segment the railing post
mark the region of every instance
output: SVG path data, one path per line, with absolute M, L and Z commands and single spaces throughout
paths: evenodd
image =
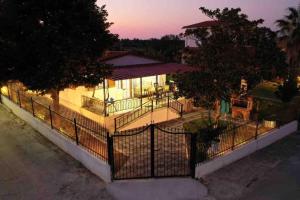
M 114 174 L 114 155 L 113 140 L 113 136 L 112 138 L 109 134 L 109 132 L 107 132 L 107 151 L 108 155 L 107 153 L 108 164 L 110 165 L 112 178 L 113 180 Z
M 117 130 L 117 118 L 114 118 L 115 129 L 115 133 Z
M 76 144 L 79 145 L 79 142 L 78 133 L 76 120 L 74 117 L 74 127 L 76 140 Z
M 155 162 L 154 153 L 154 132 L 155 126 L 156 125 L 152 124 L 150 126 L 150 133 L 151 149 L 151 177 L 155 177 L 154 170 L 154 160 Z
M 22 107 L 21 104 L 20 94 L 19 89 L 17 92 L 18 100 L 20 108 Z
M 234 125 L 233 133 L 232 140 L 232 145 L 231 150 L 234 150 L 235 144 L 236 130 L 236 126 Z
M 191 141 L 190 146 L 191 144 L 190 149 L 190 169 L 191 177 L 194 178 L 195 178 L 195 174 L 196 162 L 196 153 L 197 149 L 196 144 L 196 134 L 194 134 L 190 133 Z
M 169 109 L 170 105 L 170 98 L 168 94 L 167 99 L 167 106 Z
M 107 111 L 107 105 L 105 101 L 104 102 L 103 106 L 104 104 L 104 116 L 106 117 L 108 112 Z
M 152 113 L 154 109 L 153 106 L 154 108 L 153 102 L 153 98 L 151 101 L 151 111 Z
M 33 99 L 31 96 L 31 101 L 32 113 L 34 117 L 35 115 L 34 108 Z
M 53 123 L 52 118 L 52 114 L 50 104 L 48 109 L 49 109 L 50 122 L 51 128 L 52 130 L 53 128 Z

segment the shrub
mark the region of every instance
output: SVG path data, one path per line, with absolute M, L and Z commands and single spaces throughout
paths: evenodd
M 284 81 L 283 85 L 280 85 L 278 88 L 278 89 L 275 94 L 284 102 L 288 102 L 298 93 L 297 82 L 295 78 L 288 78 L 288 79 Z

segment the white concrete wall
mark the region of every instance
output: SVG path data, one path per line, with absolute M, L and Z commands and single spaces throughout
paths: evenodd
M 296 131 L 297 131 L 298 125 L 298 121 L 294 121 L 290 123 L 283 126 L 278 129 L 273 130 L 261 136 L 256 140 L 254 140 L 247 144 L 243 145 L 239 147 L 233 151 L 230 151 L 226 153 L 221 156 L 209 161 L 202 163 L 198 164 L 196 167 L 195 177 L 200 178 L 213 172 L 240 159 L 249 155 L 261 149 L 266 147 L 275 142 L 287 136 Z
M 6 97 L 2 96 L 3 103 L 15 114 L 20 118 L 30 125 L 48 139 L 59 147 L 64 151 L 80 162 L 88 169 L 96 175 L 98 176 L 106 182 L 111 182 L 111 174 L 110 167 L 107 163 L 93 155 L 80 146 L 79 146 L 73 141 L 63 136 L 55 130 L 51 129 L 48 125 L 38 119 L 33 117 L 32 114 L 24 110 L 17 105 L 12 102 Z

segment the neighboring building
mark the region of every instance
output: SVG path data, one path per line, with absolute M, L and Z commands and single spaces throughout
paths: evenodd
M 219 21 L 213 20 L 209 20 L 211 21 L 205 21 L 198 23 L 182 27 L 187 31 L 187 30 L 191 30 L 201 28 L 208 28 L 208 29 L 213 26 L 215 26 L 219 24 Z M 196 37 L 191 35 L 189 36 L 185 36 L 185 47 L 196 48 L 198 47 L 197 42 L 200 42 L 195 38 Z
M 217 101 L 216 104 L 216 109 L 217 113 L 224 115 L 231 113 L 233 118 L 235 118 L 239 117 L 244 119 L 245 120 L 249 120 L 253 107 L 253 98 L 249 97 L 245 97 L 243 96 L 247 96 L 247 83 L 243 78 L 241 81 L 241 91 L 242 93 L 238 96 L 233 96 L 230 102 L 221 101 L 221 102 Z M 197 45 L 202 43 L 195 36 L 191 35 L 188 36 L 185 36 L 185 49 L 182 56 L 182 63 L 186 63 L 186 59 L 191 56 L 194 52 L 198 50 L 199 46 Z M 220 25 L 220 21 L 215 20 L 211 20 L 209 21 L 205 21 L 198 23 L 182 27 L 186 31 L 193 30 L 201 28 L 206 28 L 210 34 L 211 30 L 211 26 L 212 27 Z M 249 47 L 249 51 L 252 53 L 253 49 Z
M 60 93 L 60 103 L 96 121 L 100 122 L 107 128 L 111 130 L 121 130 L 138 127 L 151 123 L 153 121 L 156 123 L 169 120 L 180 117 L 181 109 L 188 110 L 187 105 L 182 105 L 176 100 L 172 98 L 172 94 L 175 88 L 170 75 L 180 73 L 188 72 L 194 70 L 190 66 L 173 63 L 164 63 L 154 59 L 136 55 L 132 53 L 123 51 L 109 51 L 100 60 L 105 63 L 112 65 L 113 71 L 111 76 L 104 80 L 106 81 L 93 88 L 79 87 L 66 89 Z M 157 115 L 153 112 L 153 108 Z

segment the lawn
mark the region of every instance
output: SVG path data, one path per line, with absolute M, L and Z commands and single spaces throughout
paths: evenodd
M 192 133 L 197 133 L 199 130 L 208 128 L 209 124 L 210 124 L 208 119 L 197 119 L 192 121 L 191 121 L 183 124 L 183 126 L 185 130 L 186 131 Z M 219 125 L 223 126 L 227 126 L 231 124 L 231 122 L 222 120 L 218 121 Z M 216 122 L 212 122 L 213 124 Z
M 288 122 L 292 119 L 297 118 L 298 115 L 300 110 L 300 96 L 295 96 L 290 102 L 286 103 L 282 102 L 276 95 L 275 93 L 279 84 L 274 82 L 269 82 L 267 81 L 260 84 L 252 90 L 252 91 L 248 93 L 254 97 L 255 97 L 255 106 L 259 114 L 259 118 L 261 119 L 268 118 L 275 118 L 281 122 L 283 123 Z
M 266 81 L 267 82 L 264 82 L 255 87 L 252 91 L 249 92 L 249 94 L 257 98 L 262 99 L 273 101 L 275 101 L 280 102 L 281 100 L 277 97 L 275 93 L 279 85 L 280 84 L 278 84 L 274 82 L 270 82 Z

